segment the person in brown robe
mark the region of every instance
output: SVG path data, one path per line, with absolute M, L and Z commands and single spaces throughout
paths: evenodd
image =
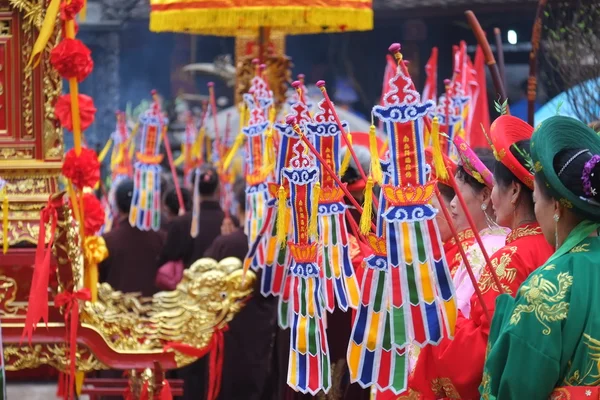
M 115 192 L 116 204 L 118 211 L 118 215 L 111 231 L 103 235 L 109 253 L 107 258 L 99 264 L 99 281 L 108 283 L 116 290 L 124 292 L 138 292 L 145 296 L 151 296 L 159 290 L 155 285 L 155 277 L 157 270 L 157 261 L 163 246 L 165 239 L 163 232 L 143 231 L 131 226 L 128 219 L 134 187 L 133 180 L 125 180 L 120 183 Z M 123 371 L 114 370 L 98 371 L 98 377 L 103 378 L 119 379 L 123 377 Z M 120 400 L 123 396 L 103 396 L 101 400 Z
M 100 282 L 107 282 L 116 290 L 124 292 L 139 292 L 144 296 L 151 296 L 159 290 L 155 285 L 155 276 L 157 269 L 157 261 L 164 243 L 164 235 L 154 231 L 143 231 L 130 225 L 128 218 L 134 186 L 133 180 L 126 180 L 120 183 L 116 191 L 116 203 L 119 214 L 115 225 L 111 231 L 103 235 L 108 251 L 108 257 L 99 264 Z
M 169 225 L 166 242 L 159 260 L 159 267 L 170 261 L 182 260 L 186 268 L 198 259 L 202 258 L 205 251 L 220 234 L 221 225 L 225 216 L 219 202 L 219 182 L 217 172 L 211 168 L 206 168 L 201 172 L 199 188 L 200 201 L 199 224 L 199 233 L 195 239 L 190 235 L 193 213 L 189 212 L 181 216 L 175 217 Z
M 200 202 L 199 223 L 199 233 L 194 239 L 191 235 L 191 230 L 193 214 L 192 212 L 173 218 L 168 227 L 167 239 L 159 259 L 158 266 L 163 266 L 166 262 L 181 260 L 186 268 L 202 257 L 206 251 L 221 232 L 221 228 L 225 215 L 221 208 L 219 201 L 219 182 L 217 172 L 212 168 L 206 168 L 201 171 L 199 187 Z M 181 369 L 176 372 L 177 377 L 184 380 L 184 389 L 183 400 L 201 400 L 206 398 L 207 384 L 207 356 Z
M 225 341 L 221 388 L 218 400 L 259 400 L 268 399 L 271 373 L 271 359 L 273 351 L 275 332 L 277 328 L 276 320 L 277 316 L 277 299 L 273 297 L 263 297 L 260 292 L 260 276 L 258 276 L 253 294 L 244 307 L 233 319 L 229 324 L 229 330 L 225 332 L 224 337 Z M 248 239 L 242 228 L 233 221 L 225 220 L 222 227 L 223 234 L 216 239 L 203 255 L 219 261 L 228 257 L 235 257 L 243 261 L 248 251 Z M 238 217 L 240 221 L 245 221 L 245 192 L 243 188 L 237 188 Z

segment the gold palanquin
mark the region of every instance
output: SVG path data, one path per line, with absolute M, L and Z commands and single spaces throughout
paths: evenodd
M 61 93 L 61 78 L 49 62 L 49 55 L 59 36 L 60 23 L 56 25 L 38 67 L 34 68 L 28 65 L 33 46 L 43 21 L 47 4 L 45 0 L 0 0 L 0 176 L 7 181 L 9 204 L 8 253 L 0 256 L 0 316 L 6 370 L 12 371 L 48 365 L 64 371 L 68 369 L 69 358 L 63 309 L 54 307 L 54 296 L 61 292 L 75 292 L 83 288 L 84 265 L 78 226 L 58 187 L 63 155 L 62 131 L 54 115 L 54 104 Z M 172 369 L 186 365 L 197 359 L 172 350 L 162 350 L 167 343 L 183 343 L 200 350 L 209 345 L 215 331 L 224 328 L 243 305 L 253 286 L 256 277 L 252 272 L 242 279 L 242 261 L 235 259 L 215 260 L 201 259 L 184 272 L 184 277 L 175 290 L 157 293 L 152 299 L 116 291 L 106 284 L 99 285 L 99 299 L 95 303 L 81 302 L 77 340 L 76 369 L 82 372 L 111 368 L 121 369 L 154 368 Z M 47 325 L 40 323 L 33 335 L 31 346 L 21 340 L 28 303 L 28 298 L 40 228 L 40 212 L 51 197 L 57 211 L 58 220 L 54 237 L 52 269 L 49 285 L 49 320 Z

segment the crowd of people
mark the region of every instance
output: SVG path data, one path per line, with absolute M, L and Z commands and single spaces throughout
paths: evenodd
M 556 116 L 546 121 L 536 129 L 513 116 L 500 116 L 493 124 L 489 135 L 492 149 L 474 149 L 477 156 L 494 176 L 489 182 L 462 161 L 449 170 L 457 180 L 454 188 L 448 179 L 438 179 L 437 185 L 458 235 L 454 235 L 443 212 L 436 217 L 455 291 L 458 313 L 453 339 L 442 339 L 438 346 L 411 347 L 408 391 L 400 396 L 388 392 L 377 393 L 377 398 L 472 399 L 481 397 L 487 399 L 544 399 L 568 387 L 589 387 L 599 384 L 600 315 L 595 305 L 600 280 L 597 255 L 600 250 L 600 138 L 593 130 L 574 119 Z M 101 279 L 120 291 L 156 294 L 155 277 L 159 267 L 170 261 L 182 261 L 186 268 L 199 258 L 210 257 L 218 261 L 229 256 L 243 260 L 249 248 L 244 228 L 246 196 L 243 185 L 235 185 L 238 214 L 227 217 L 221 206 L 219 178 L 215 170 L 206 166 L 200 175 L 199 235 L 191 238 L 191 192 L 183 190 L 186 212 L 181 214 L 174 190 L 164 194 L 164 230 L 143 232 L 127 223 L 134 183 L 129 180 L 121 182 L 115 192 L 119 216 L 110 232 L 104 235 L 110 256 L 100 265 Z M 311 397 L 293 392 L 285 383 L 290 335 L 277 327 L 277 299 L 260 295 L 258 288 L 243 310 L 234 319 L 225 335 L 225 350 L 220 399 L 289 399 Z M 345 361 L 353 314 L 336 311 L 328 317 L 333 384 L 329 393 L 316 398 L 337 399 L 370 399 L 371 391 L 351 383 Z M 185 380 L 184 399 L 202 399 L 207 386 L 207 363 L 202 359 L 176 373 Z M 365 188 L 353 160 L 342 179 L 360 203 Z M 370 249 L 352 237 L 351 257 L 359 279 L 362 275 L 362 260 L 369 255 Z M 356 148 L 363 170 L 370 168 L 369 152 Z M 461 192 L 467 210 L 462 208 L 455 191 Z M 478 283 L 477 290 L 469 277 L 470 269 Z M 497 285 L 489 267 L 494 269 L 501 287 Z M 442 205 L 435 197 L 432 204 L 439 209 Z M 432 162 L 431 178 L 438 178 Z M 361 215 L 350 213 L 358 224 Z M 483 249 L 475 238 L 480 235 Z

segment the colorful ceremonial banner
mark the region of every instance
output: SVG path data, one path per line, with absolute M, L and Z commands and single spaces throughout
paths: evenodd
M 429 203 L 434 194 L 436 182 L 428 179 L 428 169 L 425 159 L 424 130 L 424 118 L 434 105 L 432 101 L 421 101 L 399 53 L 399 44 L 391 47 L 399 65 L 396 75 L 389 83 L 390 90 L 384 97 L 383 106 L 373 107 L 373 114 L 385 123 L 389 141 L 389 160 L 384 169 L 385 175 L 380 197 L 379 219 L 376 235 L 368 237 L 375 254 L 365 260 L 367 271 L 362 288 L 362 300 L 354 325 L 348 352 L 348 362 L 352 380 L 364 387 L 376 385 L 379 390 L 389 390 L 397 394 L 406 389 L 408 364 L 407 350 L 410 343 L 421 346 L 438 344 L 443 336 L 452 337 L 456 316 L 456 306 L 449 272 L 443 253 L 441 240 L 435 219 L 437 211 Z
M 319 261 L 324 279 L 322 283 L 327 311 L 333 312 L 337 301 L 338 307 L 345 311 L 350 307 L 355 309 L 358 305 L 359 289 L 350 256 L 348 229 L 346 223 L 345 212 L 347 208 L 344 202 L 344 193 L 321 163 L 317 161 L 319 169 L 320 192 L 318 210 L 318 225 L 319 241 L 323 246 Z M 327 100 L 323 99 L 318 103 L 319 110 L 314 116 L 314 123 L 306 124 L 307 133 L 313 138 L 315 147 L 334 173 L 340 176 L 341 160 L 341 132 L 334 118 L 333 111 L 328 105 Z M 344 130 L 348 129 L 347 124 L 342 122 Z
M 140 116 L 140 127 L 141 131 L 139 145 L 134 166 L 134 189 L 129 217 L 130 224 L 141 230 L 153 230 L 158 231 L 160 227 L 161 197 L 161 190 L 160 179 L 162 155 L 160 149 L 163 132 L 169 121 L 163 116 L 156 94 L 151 108 Z

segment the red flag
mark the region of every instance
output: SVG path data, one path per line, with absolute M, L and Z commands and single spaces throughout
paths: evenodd
M 423 91 L 422 100 L 432 100 L 437 104 L 437 91 L 438 69 L 438 48 L 433 46 L 430 57 L 425 67 L 426 75 L 427 76 L 425 84 Z
M 485 62 L 483 52 L 479 45 L 477 47 L 475 55 L 474 67 L 475 75 L 478 85 L 478 95 L 473 102 L 473 111 L 471 119 L 470 145 L 472 148 L 479 147 L 490 147 L 481 128 L 482 124 L 486 132 L 489 132 L 490 124 L 486 79 L 485 66 Z

